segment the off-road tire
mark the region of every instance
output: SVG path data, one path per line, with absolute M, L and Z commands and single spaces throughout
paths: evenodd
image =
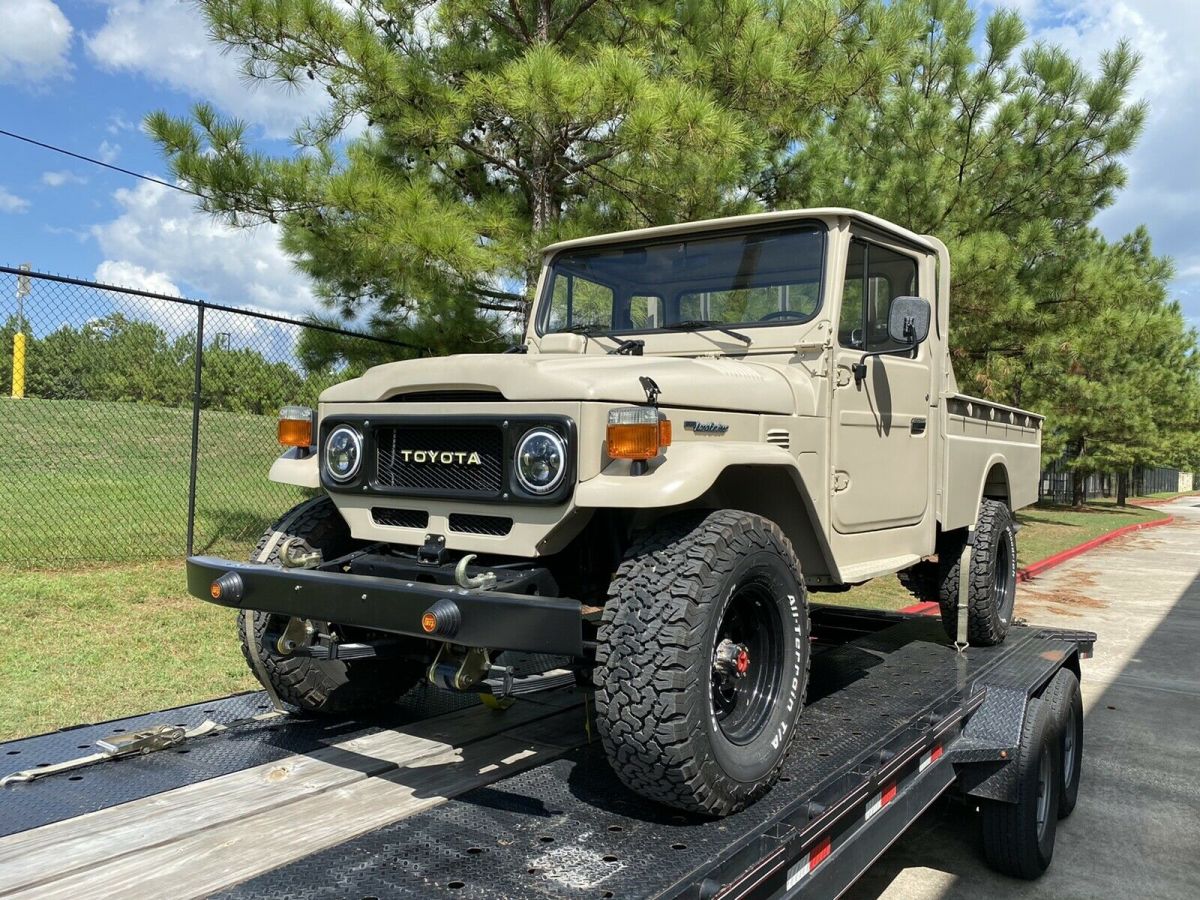
M 239 617 L 239 632 L 243 654 L 250 669 L 261 680 L 252 655 L 257 655 L 274 691 L 285 704 L 307 712 L 325 714 L 343 714 L 369 711 L 392 703 L 420 679 L 424 670 L 418 659 L 402 658 L 368 659 L 351 661 L 323 660 L 281 654 L 264 639 L 268 629 L 278 632 L 284 623 L 281 617 L 259 611 L 243 610 Z M 322 496 L 304 502 L 295 507 L 264 533 L 251 557 L 251 562 L 279 566 L 279 547 L 287 537 L 301 538 L 323 553 L 325 559 L 333 559 L 350 551 L 355 545 L 348 528 L 330 498 Z
M 1016 580 L 1016 539 L 1012 514 L 1004 502 L 985 499 L 981 505 L 971 554 L 970 577 L 967 589 L 968 609 L 968 643 L 977 646 L 992 646 L 1002 643 L 1012 622 Z M 945 548 L 946 566 L 938 598 L 944 627 L 950 638 L 956 637 L 957 625 L 962 542 Z M 1006 600 L 998 602 L 995 591 L 998 567 L 1003 567 L 1007 574 Z
M 715 512 L 695 511 L 669 516 L 636 537 L 610 586 L 600 628 L 595 670 L 597 727 L 612 767 L 625 785 L 647 798 L 687 811 L 724 816 L 744 807 L 768 791 L 782 767 L 806 691 L 809 667 L 809 618 L 803 580 L 791 544 L 775 524 L 750 513 L 724 510 Z M 735 604 L 748 602 L 769 622 L 778 622 L 778 640 L 764 656 L 778 661 L 764 670 L 777 692 L 744 742 L 732 743 L 717 721 L 713 661 L 717 638 Z
M 1061 757 L 1056 731 L 1049 704 L 1034 698 L 1027 706 L 1017 758 L 1009 764 L 1016 767 L 1016 803 L 985 799 L 981 806 L 984 855 L 990 867 L 1006 875 L 1031 880 L 1043 874 L 1052 861 L 1058 817 Z M 1043 759 L 1048 760 L 1048 768 L 1042 767 Z
M 1065 818 L 1071 814 L 1077 803 L 1083 755 L 1084 721 L 1082 701 L 1079 681 L 1074 672 L 1064 669 L 1057 673 L 1043 694 L 1043 699 L 1051 708 L 1051 716 L 1058 738 L 1061 757 L 1060 801 L 1058 811 L 1058 818 Z

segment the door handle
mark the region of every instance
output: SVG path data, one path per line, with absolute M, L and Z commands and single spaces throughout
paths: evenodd
M 920 435 L 924 433 L 926 429 L 926 418 L 912 418 L 910 426 L 910 433 L 913 435 Z

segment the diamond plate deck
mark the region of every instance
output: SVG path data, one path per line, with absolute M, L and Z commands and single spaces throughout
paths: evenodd
M 739 814 L 719 821 L 687 816 L 642 801 L 615 778 L 597 744 L 575 750 L 546 765 L 465 794 L 421 816 L 405 820 L 248 881 L 219 896 L 231 898 L 449 897 L 508 898 L 517 896 L 571 898 L 697 896 L 705 873 L 745 851 L 783 819 L 816 815 L 846 784 L 860 782 L 907 733 L 929 729 L 957 704 L 979 703 L 989 677 L 1008 683 L 1026 676 L 1031 690 L 1051 648 L 1034 629 L 1015 629 L 1001 648 L 975 648 L 962 657 L 945 644 L 939 623 L 913 620 L 814 655 L 810 695 L 779 784 L 765 799 Z

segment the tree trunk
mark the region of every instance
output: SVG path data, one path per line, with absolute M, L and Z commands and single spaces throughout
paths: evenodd
M 1086 501 L 1086 474 L 1081 471 L 1076 470 L 1072 472 L 1072 505 L 1076 507 L 1083 507 Z
M 1117 504 L 1120 508 L 1126 506 L 1128 487 L 1128 470 L 1123 470 L 1118 473 L 1117 482 Z

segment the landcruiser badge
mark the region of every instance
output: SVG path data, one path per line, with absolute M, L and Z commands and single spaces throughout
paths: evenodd
M 448 465 L 456 464 L 461 465 L 481 465 L 482 461 L 478 452 L 422 450 L 403 450 L 399 451 L 402 462 L 425 463 Z
M 692 420 L 686 420 L 684 423 L 685 430 L 691 431 L 697 434 L 710 434 L 723 435 L 728 431 L 729 425 L 724 423 L 714 422 L 700 422 Z

